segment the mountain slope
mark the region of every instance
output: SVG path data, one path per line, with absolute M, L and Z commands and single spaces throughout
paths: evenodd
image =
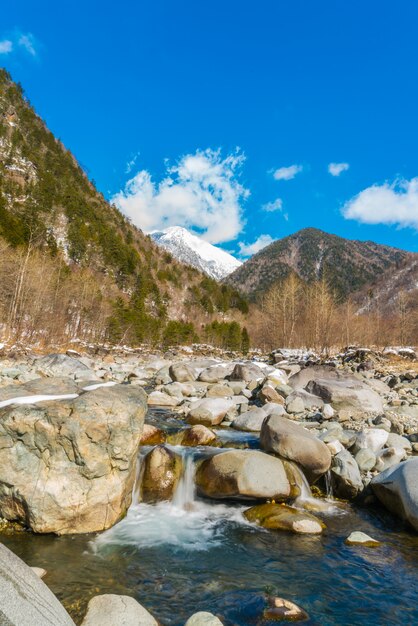
M 155 231 L 149 234 L 155 242 L 172 253 L 175 258 L 200 270 L 212 278 L 219 280 L 225 277 L 243 264 L 223 250 L 205 241 L 181 227 L 171 227 L 160 231 Z
M 228 312 L 233 317 L 237 309 L 244 311 L 247 305 L 233 288 L 219 285 L 195 269 L 178 262 L 168 253 L 160 248 L 104 198 L 85 174 L 72 154 L 56 139 L 33 109 L 20 88 L 5 70 L 0 70 L 0 251 L 7 250 L 8 267 L 15 268 L 11 275 L 3 262 L 0 274 L 5 277 L 0 299 L 0 327 L 8 325 L 11 333 L 24 332 L 30 304 L 35 301 L 43 302 L 50 319 L 57 318 L 58 296 L 65 283 L 64 294 L 71 294 L 62 323 L 65 329 L 76 328 L 73 334 L 79 332 L 80 324 L 74 321 L 87 319 L 87 307 L 92 313 L 98 302 L 103 303 L 100 323 L 103 330 L 101 338 L 128 341 L 156 340 L 161 337 L 169 319 L 205 321 L 205 316 Z M 48 295 L 33 294 L 32 290 L 41 289 L 43 284 L 28 286 L 26 301 L 21 283 L 30 275 L 30 262 L 35 267 L 44 266 L 52 277 Z M 40 327 L 36 317 L 33 321 L 34 332 Z M 87 301 L 93 291 L 95 296 L 87 306 Z
M 263 294 L 275 283 L 293 272 L 308 283 L 325 276 L 339 297 L 344 299 L 349 294 L 361 289 L 364 285 L 375 280 L 388 269 L 398 267 L 406 260 L 410 253 L 405 251 L 371 242 L 349 240 L 312 228 L 306 228 L 294 234 L 274 242 L 252 257 L 226 279 L 227 284 L 231 285 L 255 299 Z

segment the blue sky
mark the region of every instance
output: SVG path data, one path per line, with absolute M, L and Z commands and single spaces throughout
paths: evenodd
M 311 225 L 348 238 L 368 239 L 418 252 L 418 38 L 418 4 L 412 0 L 387 1 L 244 0 L 115 2 L 85 0 L 62 3 L 14 0 L 2 13 L 0 35 L 0 63 L 22 84 L 31 102 L 53 131 L 70 148 L 106 196 L 114 199 L 137 224 L 148 230 L 178 223 L 200 232 L 208 240 L 245 255 L 269 241 Z

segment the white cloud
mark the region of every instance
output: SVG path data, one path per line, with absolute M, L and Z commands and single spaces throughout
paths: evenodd
M 291 180 L 299 173 L 303 170 L 303 166 L 295 164 L 287 167 L 282 167 L 278 169 L 273 172 L 273 177 L 277 180 Z
M 17 42 L 19 46 L 23 47 L 31 56 L 36 56 L 37 52 L 35 46 L 35 41 L 33 36 L 30 32 L 26 34 L 21 34 L 19 37 Z
M 196 230 L 206 240 L 212 243 L 226 242 L 235 239 L 244 226 L 242 211 L 242 203 L 250 194 L 238 181 L 238 175 L 245 158 L 239 149 L 222 159 L 220 150 L 207 150 L 183 156 L 175 166 L 167 168 L 167 176 L 157 184 L 153 181 L 150 173 L 145 170 L 140 171 L 126 183 L 125 187 L 111 199 L 136 225 L 147 232 L 177 225 Z
M 391 184 L 387 182 L 381 185 L 374 185 L 365 189 L 345 204 L 342 211 L 345 218 L 352 219 L 368 224 L 380 224 L 397 225 L 401 227 L 411 227 L 418 230 L 418 177 L 409 180 L 398 180 Z
M 349 163 L 335 163 L 333 162 L 328 165 L 328 171 L 332 176 L 337 177 L 343 172 L 348 170 L 349 168 Z
M 261 234 L 253 243 L 249 244 L 242 242 L 238 242 L 239 250 L 239 255 L 243 257 L 248 257 L 258 252 L 270 244 L 274 241 L 270 235 L 266 234 Z
M 283 209 L 283 203 L 282 199 L 278 198 L 276 200 L 265 204 L 261 207 L 263 211 L 270 212 L 282 211 Z
M 5 39 L 5 40 L 0 41 L 0 54 L 9 54 L 13 49 L 13 42 L 10 40 Z

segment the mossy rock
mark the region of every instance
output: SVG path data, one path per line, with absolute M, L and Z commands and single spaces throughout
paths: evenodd
M 265 504 L 257 505 L 245 511 L 244 514 L 247 520 L 269 530 L 280 530 L 289 531 L 298 534 L 320 534 L 325 527 L 324 523 L 319 519 L 309 513 L 303 512 L 293 507 L 284 504 L 266 503 Z

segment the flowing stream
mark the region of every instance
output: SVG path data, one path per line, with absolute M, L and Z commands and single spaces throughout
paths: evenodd
M 241 514 L 249 505 L 225 503 L 200 499 L 196 494 L 194 475 L 199 460 L 222 450 L 210 447 L 188 448 L 171 444 L 172 450 L 183 457 L 183 472 L 172 501 L 152 505 L 140 502 L 140 484 L 144 458 L 152 447 L 142 448 L 138 460 L 138 477 L 131 506 L 125 518 L 107 532 L 86 536 L 36 536 L 31 533 L 2 531 L 1 540 L 29 564 L 44 567 L 48 572 L 44 580 L 65 605 L 78 625 L 82 621 L 88 599 L 103 592 L 132 595 L 158 618 L 164 626 L 182 626 L 191 614 L 201 609 L 216 613 L 226 626 L 267 625 L 261 618 L 267 594 L 280 595 L 304 607 L 311 617 L 304 624 L 319 626 L 371 626 L 418 624 L 417 579 L 418 537 L 402 527 L 399 522 L 381 510 L 358 509 L 350 505 L 336 506 L 329 491 L 324 499 L 314 498 L 305 477 L 300 473 L 302 492 L 295 505 L 313 510 L 326 522 L 327 529 L 322 536 L 307 536 L 267 531 L 249 524 Z M 258 437 L 252 433 L 238 433 L 229 429 L 219 429 L 218 434 L 225 447 L 258 447 Z M 176 432 L 186 426 L 166 411 L 154 409 L 148 413 L 147 421 L 166 429 L 174 442 Z M 383 543 L 377 550 L 346 546 L 343 541 L 354 530 L 363 530 Z

